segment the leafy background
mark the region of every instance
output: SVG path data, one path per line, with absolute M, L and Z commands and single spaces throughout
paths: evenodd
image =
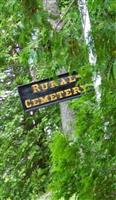
M 116 195 L 116 97 L 116 63 L 115 59 L 116 55 L 116 26 L 115 22 L 116 14 L 116 4 L 114 0 L 105 0 L 87 1 L 92 25 L 92 34 L 94 39 L 97 58 L 97 64 L 95 68 L 89 65 L 88 58 L 87 48 L 84 41 L 82 26 L 77 3 L 75 2 L 65 17 L 65 24 L 63 28 L 60 32 L 54 31 L 48 21 L 48 14 L 43 10 L 42 1 L 38 0 L 31 1 L 23 0 L 10 0 L 6 1 L 2 0 L 0 2 L 0 88 L 0 96 L 5 97 L 1 99 L 0 126 L 1 131 L 0 136 L 0 200 L 36 200 L 40 196 L 47 191 L 52 191 L 52 198 L 56 200 L 62 197 L 67 200 L 75 193 L 76 199 L 83 200 L 114 200 Z M 59 106 L 57 105 L 36 111 L 33 115 L 25 114 L 23 112 L 17 92 L 17 86 L 32 81 L 29 71 L 30 69 L 30 62 L 35 71 L 37 78 L 40 79 L 47 77 L 55 77 L 57 72 L 63 67 L 70 72 L 74 70 L 78 71 L 81 75 L 84 82 L 87 83 L 91 81 L 93 73 L 99 71 L 102 78 L 101 91 L 101 100 L 100 105 L 97 104 L 95 94 L 90 94 L 70 102 L 70 106 L 75 112 L 75 139 L 72 141 L 62 132 Z M 65 12 L 70 2 L 66 0 L 59 0 L 61 14 Z

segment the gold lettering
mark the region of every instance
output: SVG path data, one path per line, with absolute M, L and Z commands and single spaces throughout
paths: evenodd
M 57 92 L 58 99 L 59 98 L 63 98 L 63 96 L 64 92 L 62 91 L 61 91 Z
M 41 91 L 38 84 L 35 84 L 31 86 L 32 88 L 33 93 L 40 92 Z
M 66 95 L 66 97 L 69 96 L 73 95 L 72 94 L 71 89 L 68 89 L 64 90 L 64 91 Z
M 48 82 L 41 84 L 42 91 L 43 90 L 47 90 L 49 88 L 48 83 Z
M 49 82 L 50 88 L 53 88 L 57 86 L 57 83 L 55 81 L 51 81 Z
M 32 102 L 32 106 L 40 105 L 39 104 L 39 99 L 37 98 L 34 99 L 30 102 Z
M 76 77 L 74 76 L 69 76 L 68 78 L 68 82 L 71 83 L 76 81 Z
M 51 101 L 53 101 L 57 99 L 57 97 L 55 93 L 53 93 L 49 95 Z
M 49 102 L 48 95 L 47 95 L 43 97 L 41 97 L 39 98 L 40 102 L 40 104 L 43 104 Z
M 73 90 L 73 94 L 77 94 L 82 92 L 81 91 L 79 87 L 77 86 L 78 87 L 73 87 L 72 90 Z
M 26 99 L 28 100 L 25 100 L 25 104 L 26 108 L 30 108 L 31 107 L 31 103 L 30 99 Z
M 62 78 L 60 84 L 60 85 L 64 85 L 68 83 L 67 82 L 66 80 Z

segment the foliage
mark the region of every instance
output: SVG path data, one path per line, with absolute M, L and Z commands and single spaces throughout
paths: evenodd
M 54 138 L 51 145 L 52 175 L 51 187 L 54 192 L 54 199 L 60 199 L 63 195 L 64 199 L 68 199 L 74 194 L 76 194 L 76 199 L 85 200 L 97 200 L 99 199 L 104 200 L 111 199 L 115 199 L 116 183 L 115 169 L 116 165 L 116 154 L 115 156 L 116 148 L 116 104 L 116 85 L 115 62 L 115 5 L 114 1 L 88 1 L 92 25 L 92 31 L 95 41 L 95 45 L 96 51 L 98 58 L 98 62 L 95 68 L 91 69 L 87 65 L 80 68 L 79 71 L 81 75 L 86 77 L 88 82 L 91 77 L 87 75 L 89 70 L 94 72 L 99 71 L 102 78 L 101 93 L 101 102 L 99 106 L 97 103 L 94 94 L 87 95 L 77 100 L 73 100 L 71 104 L 75 111 L 76 119 L 76 124 L 75 139 L 72 143 L 65 138 L 62 134 L 58 134 Z
M 90 96 L 82 97 L 79 101 L 75 100 L 72 104 L 75 110 L 78 115 L 76 125 L 76 136 L 75 141 L 69 141 L 64 135 L 59 133 L 55 135 L 52 142 L 50 146 L 51 150 L 51 156 L 52 166 L 51 173 L 52 175 L 50 188 L 54 191 L 53 199 L 60 199 L 63 195 L 64 199 L 68 199 L 74 194 L 76 194 L 76 198 L 82 200 L 88 199 L 89 200 L 95 200 L 102 199 L 100 200 L 114 199 L 115 197 L 116 178 L 115 173 L 115 166 L 116 158 L 115 154 L 116 150 L 116 144 L 115 129 L 116 125 L 115 120 L 116 113 L 114 109 L 110 110 L 110 108 L 111 99 L 114 106 L 114 98 L 116 99 L 115 95 L 112 97 L 110 97 L 110 102 L 107 101 L 107 110 L 108 111 L 104 110 L 106 106 L 105 103 L 102 111 L 100 108 L 96 107 L 96 103 L 95 98 Z M 104 128 L 104 119 L 102 118 L 103 114 L 108 121 L 106 122 Z M 112 118 L 108 115 L 112 111 Z
M 63 197 L 67 200 L 74 194 L 76 194 L 76 199 L 85 200 L 114 200 L 115 196 L 116 184 L 115 167 L 116 158 L 115 154 L 116 150 L 116 91 L 115 30 L 115 4 L 113 0 L 108 0 L 102 1 L 98 0 L 94 1 L 88 0 L 88 5 L 92 26 L 92 34 L 95 42 L 95 46 L 97 57 L 97 63 L 96 67 L 90 66 L 88 62 L 88 55 L 86 46 L 83 37 L 83 32 L 78 8 L 76 2 L 72 6 L 67 14 L 64 18 L 64 25 L 61 31 L 52 30 L 52 28 L 48 21 L 48 17 L 53 17 L 43 10 L 42 1 L 38 0 L 31 1 L 11 0 L 6 1 L 0 0 L 0 59 L 1 93 L 5 98 L 1 102 L 0 126 L 1 130 L 0 139 L 0 199 L 9 200 L 36 200 L 43 193 L 47 190 L 52 190 L 54 199 L 57 200 Z M 60 113 L 58 105 L 37 111 L 32 115 L 23 113 L 17 92 L 17 86 L 23 84 L 29 83 L 32 79 L 29 72 L 31 66 L 36 72 L 37 79 L 48 77 L 56 76 L 56 72 L 63 68 L 70 72 L 74 70 L 78 71 L 82 77 L 82 81 L 86 84 L 92 81 L 92 73 L 99 71 L 102 79 L 101 90 L 101 102 L 98 104 L 94 93 L 84 96 L 79 99 L 71 101 L 70 105 L 75 112 L 75 137 L 74 141 L 70 141 L 61 131 Z M 69 6 L 70 2 L 66 0 L 59 1 L 61 15 L 63 15 Z M 6 95 L 8 91 L 10 95 Z
M 35 35 L 37 23 L 37 20 L 32 13 L 33 19 L 30 20 L 30 16 L 28 12 L 24 14 L 25 8 L 21 1 L 7 1 L 4 7 L 4 10 L 2 9 L 4 1 L 0 1 L 0 8 L 2 12 L 0 12 L 1 26 L 1 35 L 0 44 L 1 52 L 0 56 L 1 72 L 4 76 L 1 80 L 1 88 L 3 96 L 6 96 L 6 93 L 10 92 L 6 99 L 1 101 L 0 126 L 1 130 L 0 139 L 0 177 L 1 175 L 0 184 L 0 199 L 18 199 L 22 200 L 27 199 L 34 200 L 38 198 L 45 190 L 49 182 L 49 151 L 48 144 L 50 139 L 49 135 L 52 131 L 56 130 L 59 124 L 59 110 L 58 106 L 54 106 L 54 108 L 43 109 L 43 110 L 36 112 L 32 115 L 23 113 L 22 109 L 17 92 L 17 86 L 23 84 L 28 83 L 32 80 L 29 71 L 30 66 L 29 63 L 29 59 L 33 60 L 33 64 L 37 65 L 37 59 L 36 49 L 38 49 L 38 37 L 34 40 L 32 40 L 33 34 Z M 40 73 L 40 78 L 43 74 L 42 69 Z M 54 117 L 56 120 L 54 123 Z
M 14 99 L 14 95 L 11 96 L 4 102 L 4 107 L 2 107 L 1 112 L 0 121 L 1 121 L 0 125 L 1 129 L 0 142 L 0 172 L 1 176 L 0 183 L 0 198 L 3 199 L 9 199 L 7 198 L 14 199 L 35 199 L 44 192 L 46 187 L 48 183 L 49 169 L 49 151 L 48 146 L 49 140 L 47 134 L 46 125 L 48 129 L 52 130 L 55 128 L 51 122 L 54 119 L 48 120 L 51 113 L 55 111 L 48 109 L 48 112 L 44 110 L 41 112 L 36 112 L 32 117 L 28 114 L 23 115 L 22 108 L 18 105 L 20 105 L 17 95 Z M 33 119 L 36 122 L 33 125 Z

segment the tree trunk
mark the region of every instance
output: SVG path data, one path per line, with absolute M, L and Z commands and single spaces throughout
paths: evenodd
M 70 140 L 71 139 L 73 138 L 74 126 L 74 115 L 73 111 L 69 108 L 68 102 L 62 102 L 64 103 L 60 103 L 61 119 L 62 125 L 62 129 L 65 134 L 69 136 Z M 60 12 L 58 6 L 58 1 L 56 0 L 43 0 L 43 4 L 44 8 L 49 14 L 49 16 L 51 16 L 48 20 L 52 26 L 53 29 L 59 31 L 62 29 L 63 24 L 64 23 L 60 21 Z M 63 68 L 59 73 L 61 73 L 66 72 Z M 54 18 L 51 17 L 54 16 Z
M 97 61 L 97 57 L 95 52 L 94 43 L 91 33 L 91 26 L 89 14 L 86 2 L 86 0 L 77 0 L 77 2 L 78 4 L 81 17 L 83 29 L 83 31 L 85 42 L 88 47 L 88 49 L 89 63 L 94 66 L 95 66 Z M 99 89 L 99 88 L 101 84 L 101 77 L 99 73 L 94 73 L 93 76 L 93 81 L 96 94 L 96 98 L 99 104 L 101 97 L 101 93 Z

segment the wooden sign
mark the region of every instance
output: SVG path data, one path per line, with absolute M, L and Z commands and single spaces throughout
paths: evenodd
M 30 111 L 43 107 L 48 106 L 55 103 L 65 101 L 73 98 L 78 97 L 84 93 L 84 88 L 83 86 L 78 84 L 79 79 L 80 79 L 78 75 L 74 73 L 71 75 L 70 76 L 67 72 L 66 74 L 59 75 L 56 80 L 51 79 L 47 79 L 34 82 L 30 83 L 31 84 L 23 85 L 18 87 L 18 91 L 20 96 L 24 111 L 26 112 Z

